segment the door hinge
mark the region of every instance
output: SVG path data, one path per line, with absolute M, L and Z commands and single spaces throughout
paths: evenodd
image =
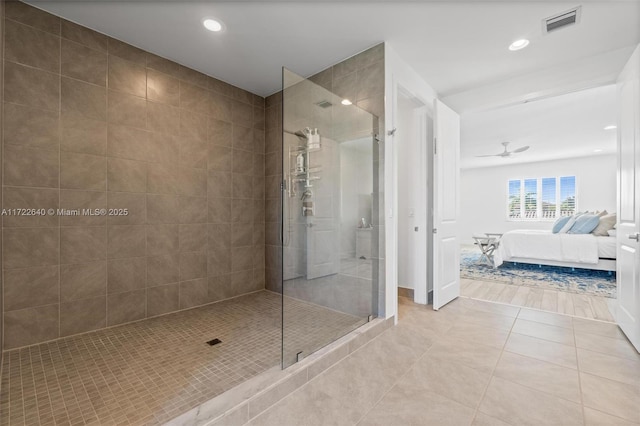
M 433 228 L 432 232 L 433 234 L 437 234 L 437 228 Z

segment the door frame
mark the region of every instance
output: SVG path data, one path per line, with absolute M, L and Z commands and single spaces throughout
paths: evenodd
M 414 224 L 418 229 L 415 240 L 415 252 L 411 255 L 414 259 L 413 272 L 414 280 L 414 303 L 427 304 L 428 296 L 429 269 L 426 262 L 430 255 L 429 244 L 429 226 L 431 222 L 429 218 L 430 206 L 429 199 L 433 189 L 429 186 L 432 180 L 427 178 L 432 168 L 429 162 L 429 153 L 432 149 L 433 141 L 428 136 L 428 121 L 433 119 L 426 104 L 418 97 L 399 83 L 395 88 L 395 109 L 392 114 L 394 126 L 393 143 L 395 149 L 396 161 L 399 161 L 399 150 L 404 148 L 399 146 L 405 142 L 403 136 L 405 129 L 400 128 L 400 109 L 397 101 L 400 96 L 411 101 L 416 106 L 408 114 L 412 114 L 412 124 L 413 128 L 410 134 L 418 140 L 417 151 L 413 154 L 418 157 L 418 165 L 412 164 L 416 169 L 414 175 L 418 177 L 417 191 L 411 193 L 417 196 L 415 203 Z M 394 209 L 397 213 L 396 226 L 399 227 L 400 219 L 400 212 L 398 196 L 399 190 L 395 193 L 394 204 Z M 399 188 L 399 180 L 396 172 L 394 188 Z M 397 231 L 395 245 L 399 248 L 399 230 Z M 397 135 L 401 135 L 399 139 L 395 139 Z M 419 285 L 424 282 L 427 285 Z M 425 188 L 421 192 L 420 188 Z
M 433 157 L 429 155 L 433 150 L 433 139 L 428 137 L 428 120 L 433 121 L 433 98 L 420 95 L 419 91 L 413 90 L 410 82 L 406 82 L 392 74 L 391 79 L 391 105 L 389 119 L 391 132 L 397 128 L 399 119 L 398 106 L 398 97 L 400 93 L 422 104 L 419 134 L 419 139 L 427 142 L 423 145 L 425 149 L 420 152 L 419 170 L 421 183 L 427 190 L 422 192 L 423 196 L 420 203 L 424 217 L 419 221 L 424 224 L 426 232 L 420 234 L 425 238 L 419 238 L 418 243 L 420 249 L 416 256 L 418 260 L 422 259 L 425 265 L 424 273 L 419 276 L 425 281 L 414 287 L 414 302 L 422 304 L 428 304 L 428 293 L 429 271 L 426 263 L 429 256 L 428 244 L 430 240 L 428 236 L 432 229 L 431 210 L 432 206 L 428 203 L 429 196 L 432 192 L 432 179 L 427 179 L 432 167 L 429 163 Z M 387 192 L 390 196 L 387 202 L 387 221 L 388 225 L 387 242 L 387 253 L 391 250 L 392 255 L 387 257 L 386 286 L 391 288 L 392 292 L 387 291 L 387 297 L 393 297 L 392 301 L 397 313 L 398 299 L 398 228 L 399 224 L 398 215 L 398 151 L 399 147 L 394 133 L 387 132 L 385 136 L 387 157 L 391 160 L 385 169 L 387 174 L 385 180 L 390 184 L 391 190 Z

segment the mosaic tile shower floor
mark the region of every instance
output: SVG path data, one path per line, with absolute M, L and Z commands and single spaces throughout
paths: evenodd
M 266 290 L 226 301 L 147 320 L 5 352 L 0 399 L 0 425 L 152 425 L 161 424 L 194 407 L 279 364 L 281 359 L 281 296 Z M 318 341 L 328 341 L 336 336 L 345 334 L 362 323 L 359 318 L 288 298 L 286 305 L 287 326 L 285 337 L 292 347 L 298 345 L 302 348 L 316 347 Z M 221 344 L 209 346 L 205 342 L 214 338 L 222 340 Z

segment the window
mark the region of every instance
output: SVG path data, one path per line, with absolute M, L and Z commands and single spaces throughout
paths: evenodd
M 509 220 L 552 220 L 562 216 L 569 216 L 574 214 L 576 210 L 576 176 L 557 177 L 514 179 L 508 181 L 508 195 L 507 216 Z

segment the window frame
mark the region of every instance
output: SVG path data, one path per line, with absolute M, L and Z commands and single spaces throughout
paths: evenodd
M 576 175 L 567 174 L 565 175 L 548 176 L 534 177 L 508 178 L 506 182 L 506 200 L 505 204 L 506 210 L 506 220 L 510 222 L 552 222 L 556 220 L 560 217 L 561 207 L 561 178 L 573 177 L 574 181 L 574 213 L 578 211 L 578 180 Z M 551 178 L 555 179 L 556 188 L 555 191 L 555 204 L 556 210 L 555 215 L 551 218 L 544 218 L 542 208 L 542 180 Z M 525 212 L 525 181 L 536 179 L 536 218 L 527 218 Z M 510 215 L 510 197 L 509 188 L 512 181 L 520 181 L 520 218 L 512 218 Z

